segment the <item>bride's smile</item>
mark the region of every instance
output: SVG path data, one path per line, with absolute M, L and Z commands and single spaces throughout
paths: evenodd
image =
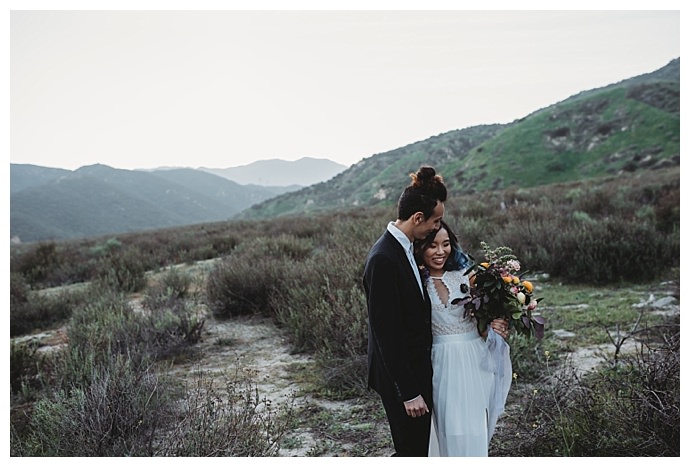
M 443 275 L 443 269 L 451 251 L 450 239 L 447 231 L 443 228 L 441 228 L 436 235 L 435 239 L 424 251 L 424 261 L 429 269 L 429 273 L 433 276 L 439 276 Z

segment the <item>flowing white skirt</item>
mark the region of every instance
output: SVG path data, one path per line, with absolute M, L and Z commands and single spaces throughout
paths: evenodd
M 486 341 L 474 333 L 435 336 L 432 349 L 434 410 L 429 452 L 429 456 L 488 456 L 488 448 L 498 416 L 502 413 L 510 384 L 512 370 L 509 357 L 509 346 L 491 330 Z

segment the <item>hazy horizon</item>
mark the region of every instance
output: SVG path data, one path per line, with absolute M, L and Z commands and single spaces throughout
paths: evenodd
M 147 169 L 159 167 L 239 167 L 260 160 L 326 159 L 345 165 L 443 133 L 482 124 L 508 123 L 579 93 L 657 70 L 680 56 L 680 12 L 675 10 L 489 11 L 465 10 L 439 11 L 235 11 L 74 11 L 14 10 L 10 12 L 10 162 L 71 170 L 98 163 L 122 169 Z
M 316 160 L 329 161 L 347 168 L 348 166 L 326 158 L 314 158 L 307 156 L 306 157 L 298 158 L 293 160 L 289 160 L 277 158 L 262 159 L 238 165 L 224 166 L 220 167 L 212 166 L 167 166 L 147 167 L 124 169 L 122 170 L 144 170 L 142 171 L 161 169 L 161 170 L 170 169 L 210 169 L 231 169 L 247 167 L 257 163 L 272 162 L 272 161 L 287 162 L 298 162 L 304 159 L 312 159 Z M 60 167 L 29 163 L 21 162 L 14 162 L 10 161 L 10 165 L 30 165 L 53 169 L 60 169 L 73 171 L 85 166 L 98 165 L 103 165 L 118 169 L 122 169 L 121 168 L 98 162 L 91 163 L 82 165 L 73 169 L 69 168 Z

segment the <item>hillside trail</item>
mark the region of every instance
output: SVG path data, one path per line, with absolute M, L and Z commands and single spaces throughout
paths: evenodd
M 342 423 L 343 429 L 338 431 L 357 430 L 355 414 L 372 408 L 360 399 L 335 401 L 319 397 L 304 387 L 298 376 L 299 369 L 314 363 L 312 355 L 294 353 L 286 336 L 269 318 L 254 316 L 235 317 L 218 321 L 200 302 L 201 311 L 206 319 L 200 342 L 195 344 L 192 357 L 173 365 L 169 375 L 193 383 L 194 375 L 200 372 L 221 385 L 225 380 L 224 375 L 239 366 L 252 374 L 260 398 L 266 398 L 274 405 L 292 401 L 296 416 L 302 413 L 320 413 L 319 418 L 326 424 Z M 326 457 L 356 455 L 363 452 L 356 435 L 335 439 L 328 429 L 309 424 L 308 417 L 296 427 L 286 436 L 278 455 L 284 457 L 321 456 Z M 362 433 L 366 433 L 366 441 L 374 446 L 366 451 L 367 456 L 389 456 L 393 453 L 392 442 L 386 442 L 390 437 L 385 417 L 368 417 L 368 422 L 363 424 Z M 575 368 L 584 373 L 604 361 L 611 349 L 610 345 L 577 349 L 566 356 Z M 50 351 L 66 345 L 66 330 L 64 327 L 19 339 L 39 341 L 39 351 Z M 656 312 L 668 314 L 679 313 L 679 305 L 671 300 L 659 305 L 655 296 L 640 299 L 639 307 L 648 306 L 657 308 Z M 214 260 L 210 260 L 192 265 L 178 265 L 180 269 L 196 276 L 199 289 Z M 142 309 L 142 294 L 133 294 L 129 302 L 135 311 Z M 635 343 L 631 338 L 621 351 L 634 351 Z M 162 272 L 149 275 L 149 281 L 154 281 Z M 579 308 L 588 305 L 572 305 Z
M 350 403 L 324 400 L 306 393 L 295 379 L 295 369 L 312 363 L 312 357 L 305 354 L 293 354 L 287 340 L 269 319 L 253 317 L 238 317 L 223 321 L 209 317 L 206 322 L 202 340 L 195 345 L 195 351 L 199 356 L 191 361 L 177 364 L 172 369 L 169 375 L 186 379 L 192 383 L 194 373 L 200 371 L 220 386 L 225 380 L 225 374 L 233 372 L 236 366 L 251 375 L 252 383 L 257 389 L 260 399 L 267 398 L 274 407 L 284 403 L 293 403 L 293 413 L 297 415 L 308 410 L 313 412 L 315 406 L 328 412 L 345 412 L 350 410 Z M 306 456 L 323 449 L 315 433 L 307 427 L 299 426 L 296 430 L 288 434 L 290 448 L 283 447 L 279 452 L 279 456 Z M 340 453 L 320 454 L 321 455 L 340 455 L 348 450 L 346 446 L 340 446 Z
M 271 321 L 267 319 L 254 317 L 238 317 L 222 321 L 207 316 L 201 341 L 194 345 L 195 358 L 174 365 L 169 374 L 174 377 L 183 379 L 192 385 L 195 373 L 201 372 L 217 386 L 222 387 L 226 379 L 226 374 L 231 374 L 237 367 L 251 375 L 252 384 L 256 387 L 260 399 L 267 398 L 274 407 L 283 403 L 293 403 L 297 413 L 305 406 L 314 401 L 304 393 L 294 378 L 292 367 L 311 363 L 312 358 L 304 354 L 292 354 L 290 345 Z M 280 456 L 305 456 L 316 444 L 314 437 L 306 430 L 300 429 L 298 433 L 290 433 L 293 449 L 281 449 Z M 340 409 L 333 403 L 332 410 Z

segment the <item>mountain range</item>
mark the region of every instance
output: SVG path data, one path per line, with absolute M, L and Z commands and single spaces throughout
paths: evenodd
M 409 180 L 408 175 L 422 165 L 432 165 L 442 174 L 451 194 L 470 194 L 490 190 L 526 187 L 649 170 L 680 165 L 680 58 L 658 70 L 597 89 L 587 90 L 507 124 L 489 124 L 451 131 L 383 153 L 372 155 L 344 170 L 331 161 L 315 160 L 334 173 L 319 180 L 306 179 L 309 170 L 295 167 L 300 186 L 271 187 L 240 183 L 263 181 L 268 184 L 291 181 L 272 175 L 265 164 L 282 164 L 286 161 L 261 161 L 249 166 L 226 169 L 174 169 L 147 171 L 126 171 L 99 165 L 83 167 L 73 172 L 42 167 L 11 164 L 10 228 L 12 237 L 23 242 L 88 237 L 230 219 L 256 219 L 323 211 L 342 210 L 382 204 L 394 205 L 401 189 Z M 314 162 L 309 157 L 294 162 Z M 281 165 L 282 176 L 290 172 Z
M 10 164 L 10 234 L 14 241 L 27 242 L 78 238 L 227 220 L 254 204 L 264 200 L 302 187 L 311 182 L 324 180 L 346 167 L 331 161 L 304 157 L 297 161 L 264 161 L 237 168 L 247 181 L 255 181 L 260 172 L 266 174 L 266 181 L 283 181 L 287 186 L 242 185 L 229 179 L 235 173 L 231 169 L 210 169 L 168 168 L 146 171 L 117 169 L 99 164 L 82 167 L 74 171 L 23 164 Z
M 256 161 L 246 165 L 221 169 L 200 167 L 199 170 L 214 174 L 244 185 L 251 184 L 265 186 L 289 186 L 298 185 L 302 187 L 328 180 L 347 168 L 346 166 L 327 159 L 305 157 L 293 162 L 279 159 L 272 159 Z

